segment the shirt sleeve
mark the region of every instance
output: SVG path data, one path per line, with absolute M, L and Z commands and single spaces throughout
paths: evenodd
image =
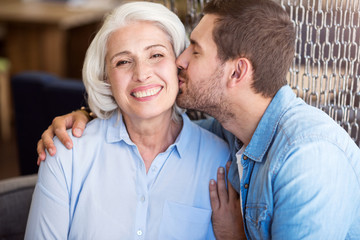
M 69 228 L 70 217 L 69 216 L 69 191 L 65 176 L 65 167 L 61 165 L 57 154 L 52 158 L 48 153 L 45 161 L 41 162 L 38 174 L 38 181 L 34 191 L 25 234 L 25 239 L 39 239 L 37 240 L 46 239 L 67 239 Z M 67 161 L 72 162 L 68 158 Z M 58 153 L 60 150 L 58 147 Z M 70 152 L 72 151 L 68 150 L 66 151 Z
M 285 150 L 286 154 L 282 157 L 283 161 L 279 166 L 278 173 L 274 175 L 273 186 L 273 199 L 274 203 L 273 216 L 271 227 L 271 231 L 272 239 L 345 239 L 352 222 L 355 218 L 356 211 L 355 200 L 359 201 L 359 190 L 357 185 L 352 183 L 359 181 L 356 178 L 355 172 L 344 153 L 337 146 L 324 142 L 318 142 L 314 141 L 294 148 L 290 151 Z

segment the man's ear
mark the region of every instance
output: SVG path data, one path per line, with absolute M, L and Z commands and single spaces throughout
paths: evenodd
M 249 60 L 245 58 L 237 58 L 232 61 L 232 68 L 231 75 L 228 82 L 228 87 L 234 87 L 242 81 L 243 81 L 248 77 L 250 66 L 251 68 Z

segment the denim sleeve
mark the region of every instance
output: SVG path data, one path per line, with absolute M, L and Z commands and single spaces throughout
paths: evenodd
M 355 172 L 345 155 L 337 146 L 324 142 L 317 142 L 313 141 L 305 144 L 294 146 L 290 149 L 285 149 L 286 154 L 277 162 L 279 166 L 273 180 L 273 215 L 271 227 L 271 231 L 272 239 L 344 239 L 357 212 L 355 202 L 360 200 L 358 187 Z
M 38 174 L 38 181 L 34 191 L 25 234 L 25 239 L 45 239 L 43 240 L 52 239 L 67 239 L 69 227 L 69 193 L 64 172 L 66 167 L 62 166 L 57 158 L 58 154 L 52 157 L 47 153 L 46 161 L 41 162 Z M 59 153 L 61 148 L 58 144 L 57 148 Z M 72 162 L 68 158 L 67 161 Z M 71 151 L 67 150 L 70 154 Z

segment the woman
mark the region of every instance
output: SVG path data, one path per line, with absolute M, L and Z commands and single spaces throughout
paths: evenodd
M 190 122 L 185 114 L 180 114 L 174 104 L 178 89 L 177 69 L 175 65 L 175 59 L 186 46 L 186 37 L 184 28 L 178 17 L 162 5 L 148 2 L 135 2 L 125 4 L 114 10 L 107 18 L 88 49 L 83 68 L 83 79 L 89 97 L 88 101 L 91 109 L 99 117 L 87 125 L 83 138 L 72 138 L 74 149 L 68 150 L 56 139 L 57 154 L 53 157 L 48 155 L 46 161 L 41 163 L 39 171 L 39 178 L 34 194 L 27 227 L 25 239 L 201 239 L 214 239 L 211 223 L 211 211 L 208 186 L 210 180 L 215 178 L 219 166 L 224 166 L 230 155 L 225 142 Z

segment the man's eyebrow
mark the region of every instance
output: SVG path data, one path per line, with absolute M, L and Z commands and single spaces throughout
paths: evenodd
M 197 41 L 191 38 L 190 39 L 190 43 L 196 47 L 201 49 L 201 47 Z

